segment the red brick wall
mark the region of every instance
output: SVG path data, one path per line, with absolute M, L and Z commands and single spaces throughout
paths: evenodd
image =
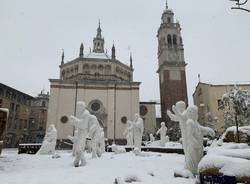
M 160 85 L 161 105 L 161 109 L 162 121 L 169 122 L 170 120 L 167 116 L 166 111 L 168 110 L 172 110 L 172 105 L 176 104 L 176 102 L 181 100 L 188 104 L 187 92 L 186 81 L 186 76 L 185 71 L 181 71 L 181 80 L 170 80 L 169 77 L 169 70 L 165 70 L 164 73 L 164 81 L 162 84 L 160 81 Z M 172 127 L 173 125 L 172 123 L 168 123 L 168 127 Z

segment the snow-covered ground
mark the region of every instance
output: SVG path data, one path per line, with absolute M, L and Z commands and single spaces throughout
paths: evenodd
M 203 158 L 199 164 L 199 171 L 204 171 L 211 168 L 215 168 L 219 169 L 219 172 L 224 174 L 225 175 L 240 177 L 250 177 L 250 146 L 247 145 L 249 144 L 241 143 L 222 143 L 219 141 L 214 141 L 210 147 L 206 148 L 207 152 L 207 155 Z
M 106 153 L 100 158 L 94 159 L 93 160 L 89 154 L 86 155 L 87 159 L 87 166 L 76 168 L 72 166 L 73 158 L 70 152 L 66 151 L 60 151 L 56 152 L 62 157 L 56 159 L 52 159 L 52 156 L 44 155 L 30 155 L 24 154 L 18 155 L 16 150 L 8 150 L 4 150 L 0 158 L 0 178 L 1 184 L 58 184 L 56 183 L 65 184 L 113 184 L 116 178 L 120 178 L 124 180 L 131 178 L 137 178 L 140 184 L 189 184 L 194 183 L 194 179 L 174 178 L 174 170 L 182 169 L 184 165 L 184 155 L 155 153 L 148 152 L 145 157 L 135 156 L 132 152 L 115 155 L 112 153 Z

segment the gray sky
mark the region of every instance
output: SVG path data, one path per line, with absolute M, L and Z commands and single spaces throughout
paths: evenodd
M 95 35 L 99 19 L 101 19 L 101 26 L 109 54 L 114 39 L 117 58 L 124 63 L 128 63 L 130 50 L 132 52 L 135 70 L 133 80 L 142 82 L 140 90 L 141 100 L 159 99 L 158 75 L 156 74 L 157 66 L 157 40 L 156 35 L 160 22 L 161 15 L 165 6 L 165 0 L 104 0 L 45 0 L 41 1 L 35 0 L 0 0 L 0 72 L 0 82 L 32 95 L 36 95 L 44 87 L 49 90 L 49 78 L 58 78 L 62 47 L 65 51 L 65 60 L 71 60 L 78 56 L 80 43 L 84 43 L 86 55 L 92 45 L 92 40 Z M 169 0 L 169 6 L 175 11 L 175 18 L 179 20 L 181 25 L 185 51 L 185 57 L 187 64 L 187 80 L 189 100 L 192 103 L 192 94 L 198 81 L 197 73 L 201 73 L 201 82 L 250 82 L 250 56 L 250 13 L 230 9 L 232 2 L 225 0 L 194 0 L 190 1 L 176 0 Z M 246 7 L 250 8 L 250 2 Z

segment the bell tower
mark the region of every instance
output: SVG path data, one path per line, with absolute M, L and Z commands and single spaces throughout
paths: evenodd
M 104 53 L 104 38 L 103 38 L 101 33 L 102 31 L 100 24 L 100 20 L 99 19 L 99 24 L 97 30 L 97 34 L 95 38 L 93 40 L 93 52 L 98 53 Z
M 166 111 L 172 109 L 172 105 L 181 100 L 186 102 L 186 104 L 188 103 L 186 82 L 186 78 L 185 69 L 186 65 L 184 58 L 184 50 L 181 33 L 181 28 L 179 22 L 175 22 L 174 18 L 174 14 L 172 10 L 170 10 L 166 1 L 166 6 L 161 18 L 161 24 L 157 34 L 158 42 L 158 70 L 157 72 L 159 76 L 161 108 L 162 121 L 166 121 L 168 128 L 175 128 L 176 123 L 172 123 L 167 116 Z

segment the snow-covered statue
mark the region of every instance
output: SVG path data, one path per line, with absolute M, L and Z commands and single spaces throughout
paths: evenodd
M 70 116 L 69 119 L 69 123 L 73 125 L 77 128 L 78 131 L 76 132 L 74 144 L 75 148 L 75 155 L 74 166 L 77 167 L 80 165 L 84 166 L 85 164 L 86 166 L 86 160 L 84 154 L 84 152 L 86 140 L 88 133 L 88 123 L 90 116 L 90 114 L 86 107 L 85 103 L 83 101 L 79 101 L 77 102 L 76 111 L 76 116 Z
M 167 128 L 165 124 L 165 122 L 161 122 L 161 128 L 157 131 L 156 135 L 157 133 L 157 135 L 160 134 L 160 145 L 161 147 L 165 147 L 165 143 L 167 142 L 166 138 Z
M 201 129 L 198 122 L 198 108 L 195 106 L 189 106 L 187 109 L 186 113 L 187 119 L 186 126 L 186 130 L 189 136 L 188 137 L 186 140 L 186 151 L 185 155 L 186 165 L 186 169 L 187 169 L 193 173 L 194 175 L 197 174 L 198 164 L 203 156 L 203 137 Z
M 72 156 L 75 156 L 76 154 L 76 146 L 75 141 L 76 143 L 77 137 L 75 135 L 77 135 L 77 130 L 76 128 L 74 132 L 74 136 L 68 136 L 68 138 L 73 144 L 72 152 Z
M 155 138 L 151 132 L 150 137 L 150 142 L 154 142 L 155 140 Z
M 123 133 L 124 136 L 125 134 L 127 142 L 127 146 L 133 146 L 134 144 L 133 135 L 134 137 L 134 132 L 132 131 L 134 131 L 133 127 L 134 129 L 133 122 L 129 120 L 127 122 L 127 127 Z
M 183 138 L 183 146 L 185 154 L 185 169 L 186 169 L 194 175 L 198 174 L 197 173 L 198 165 L 200 161 L 203 156 L 203 136 L 207 135 L 214 136 L 214 131 L 210 128 L 201 126 L 198 122 L 198 108 L 195 106 L 189 106 L 185 112 L 181 113 L 178 108 L 175 108 L 178 106 L 173 106 L 173 111 L 175 112 L 175 116 L 179 119 L 182 124 Z
M 105 140 L 104 131 L 102 127 L 101 130 L 100 128 L 101 134 L 99 144 L 99 148 L 102 154 L 103 153 L 105 152 Z
M 100 148 L 101 140 L 101 128 L 97 119 L 96 116 L 92 115 L 90 115 L 89 122 L 89 132 L 88 134 L 91 139 L 91 141 L 92 147 L 91 145 L 92 151 L 92 158 L 96 158 L 97 156 L 100 157 L 102 153 Z
M 117 145 L 113 144 L 111 146 L 112 152 L 114 152 L 114 154 L 119 154 L 126 153 L 126 151 L 124 147 L 118 147 Z
M 184 101 L 179 101 L 176 103 L 177 104 L 172 106 L 172 109 L 175 114 L 173 114 L 168 110 L 167 109 L 167 114 L 170 118 L 171 120 L 175 122 L 179 122 L 179 125 L 181 130 L 181 134 L 183 142 L 182 141 L 183 145 L 184 153 L 186 149 L 185 147 L 187 145 L 185 144 L 186 136 L 186 124 L 187 118 L 185 113 L 186 107 L 186 105 Z
M 144 128 L 144 126 L 142 118 L 138 115 L 140 114 L 135 114 L 135 118 L 133 124 L 134 122 L 133 130 L 134 134 L 133 138 L 134 136 L 134 147 L 139 149 L 140 152 L 141 150 L 142 139 Z
M 57 131 L 54 124 L 50 124 L 48 128 L 41 147 L 37 153 L 38 154 L 54 154 L 55 152 L 56 143 L 57 139 Z

